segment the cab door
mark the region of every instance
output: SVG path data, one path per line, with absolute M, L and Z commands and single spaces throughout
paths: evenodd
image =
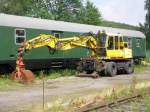
M 131 42 L 130 42 L 131 40 L 129 38 L 127 38 L 127 41 L 124 40 L 124 42 L 123 42 L 123 51 L 124 51 L 124 57 L 125 59 L 129 59 L 131 58 L 134 57 L 132 56 Z M 125 38 L 124 38 L 125 39 Z
M 108 39 L 107 54 L 107 58 L 110 59 L 121 59 L 125 56 L 124 55 L 123 47 L 121 47 L 120 41 L 122 41 L 121 37 L 122 38 L 121 36 L 109 36 Z

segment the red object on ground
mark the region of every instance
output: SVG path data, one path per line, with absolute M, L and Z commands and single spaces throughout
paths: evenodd
M 33 82 L 35 78 L 34 79 L 34 75 L 30 70 L 26 70 L 25 68 L 25 65 L 23 61 L 23 53 L 24 53 L 23 49 L 24 51 L 23 46 L 19 48 L 18 51 L 18 56 L 16 62 L 16 67 L 15 71 L 13 71 L 10 77 L 12 81 L 13 80 L 18 81 L 18 82 L 29 83 Z

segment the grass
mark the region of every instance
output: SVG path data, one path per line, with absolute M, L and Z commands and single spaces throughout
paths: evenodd
M 124 112 L 126 110 L 128 112 L 150 112 L 150 105 L 149 107 L 150 103 L 150 95 L 149 94 L 145 94 L 141 99 L 136 100 L 132 102 L 129 102 L 125 104 L 119 105 L 116 107 L 112 107 L 111 110 L 113 112 Z M 93 111 L 91 112 L 95 112 L 97 111 Z M 149 91 L 148 89 L 147 91 Z
M 76 70 L 66 69 L 64 70 L 55 70 L 49 71 L 43 74 L 47 74 L 44 76 L 46 76 L 46 80 L 59 78 L 62 77 L 74 76 L 76 74 Z M 0 91 L 7 90 L 11 90 L 19 88 L 23 86 L 24 85 L 13 81 L 12 81 L 7 77 L 1 76 L 0 79 Z M 136 66 L 135 67 L 135 73 L 140 73 L 144 71 L 149 70 L 149 66 L 138 65 Z M 41 76 L 40 72 L 35 72 L 36 76 L 36 80 L 41 80 Z
M 14 90 L 18 89 L 22 87 L 25 87 L 25 85 L 20 83 L 16 82 L 13 81 L 8 78 L 8 75 L 0 75 L 0 91 L 3 91 Z M 76 71 L 77 70 L 64 69 L 66 70 L 57 70 L 47 71 L 49 72 L 43 74 L 47 74 L 44 76 L 46 76 L 46 80 L 51 79 L 55 79 L 60 77 L 64 77 L 71 76 L 75 75 Z M 41 80 L 41 77 L 40 72 L 35 72 L 36 76 L 36 80 Z
M 144 71 L 149 70 L 150 66 L 145 66 L 147 65 L 139 64 L 141 65 L 136 65 L 135 68 L 135 73 L 140 73 Z M 150 63 L 150 50 L 147 50 L 146 57 L 144 60 L 145 62 Z
M 134 79 L 133 77 L 133 81 L 131 85 L 127 86 L 123 86 L 106 89 L 100 92 L 93 93 L 89 95 L 79 96 L 75 98 L 71 99 L 73 98 L 64 99 L 63 97 L 58 97 L 58 99 L 52 102 L 47 102 L 45 105 L 45 112 L 74 112 L 77 108 L 82 107 L 83 107 L 88 104 L 98 102 L 111 102 L 119 98 L 125 97 L 129 97 L 135 94 L 140 94 L 144 96 L 141 104 L 143 104 L 143 103 L 148 106 L 144 109 L 147 110 L 144 112 L 149 112 L 150 107 L 149 106 L 150 96 L 149 91 L 150 93 L 150 82 L 137 82 L 135 77 Z M 36 110 L 36 106 L 35 108 L 31 109 L 31 112 L 34 112 Z M 39 111 L 37 112 L 43 112 L 38 109 Z
M 147 50 L 145 62 L 146 61 L 150 63 L 150 50 Z
M 24 86 L 23 84 L 12 81 L 7 77 L 5 77 L 1 76 L 0 79 L 0 91 L 6 91 L 11 90 L 15 90 L 21 87 L 25 87 Z
M 113 108 L 113 111 L 116 112 L 122 112 L 126 109 L 128 110 L 126 111 L 139 112 L 150 112 L 150 105 L 149 107 L 150 103 L 150 93 L 149 95 L 150 91 L 150 88 L 146 89 L 148 90 L 144 90 L 146 91 L 142 93 L 144 94 L 141 95 L 143 95 L 141 99 L 136 100 L 132 102 L 130 102 L 124 105 L 120 105 L 117 107 Z
M 66 69 L 64 70 L 54 70 L 48 71 L 45 73 L 44 73 L 46 77 L 46 79 L 55 79 L 61 77 L 74 76 L 76 74 L 76 70 Z M 41 74 L 42 73 L 38 72 L 36 74 L 36 79 L 41 79 Z
M 146 108 L 145 112 L 150 112 L 150 105 L 149 107 L 150 103 L 150 94 L 146 94 L 143 98 L 142 104 L 143 102 L 143 104 Z
M 76 70 L 66 69 L 64 70 L 54 70 L 48 71 L 45 73 L 43 74 L 47 74 L 44 76 L 46 76 L 46 80 L 51 79 L 55 79 L 61 77 L 74 76 L 76 74 Z M 5 77 L 1 76 L 3 77 L 0 77 L 0 90 L 10 90 L 21 87 L 22 85 L 23 87 L 23 84 L 17 83 L 10 80 L 8 79 L 10 78 Z M 135 68 L 135 73 L 140 73 L 144 71 L 149 70 L 150 67 L 148 66 L 140 65 L 136 65 Z M 147 51 L 147 56 L 145 60 L 145 61 L 150 63 L 150 51 Z M 41 77 L 40 72 L 35 72 L 36 76 L 37 81 L 38 80 L 41 80 Z
M 146 71 L 150 69 L 150 66 L 138 65 L 137 66 L 136 64 L 134 73 L 136 74 L 143 73 L 141 72 Z

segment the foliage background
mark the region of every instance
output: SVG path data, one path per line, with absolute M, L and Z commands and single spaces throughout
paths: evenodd
M 77 0 L 0 0 L 0 13 L 4 13 L 9 14 L 24 16 L 36 17 L 46 19 L 58 20 L 63 21 L 80 23 L 85 24 L 106 26 L 108 27 L 121 28 L 133 30 L 139 30 L 143 32 L 144 32 L 147 37 L 147 48 L 150 49 L 150 0 L 145 0 L 145 9 L 147 12 L 146 16 L 145 17 L 145 23 L 144 25 L 140 23 L 139 22 L 139 27 L 126 24 L 122 23 L 119 23 L 111 21 L 104 20 L 101 13 L 98 9 L 91 1 L 87 0 Z

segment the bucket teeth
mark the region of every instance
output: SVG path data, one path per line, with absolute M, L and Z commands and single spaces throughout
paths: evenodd
M 10 75 L 10 79 L 18 82 L 25 83 L 30 83 L 34 82 L 34 80 L 35 78 L 33 73 L 29 70 L 22 70 L 21 73 L 19 73 L 16 71 L 12 72 L 11 77 Z M 20 74 L 20 75 L 19 76 L 19 74 Z
M 34 75 L 30 70 L 26 70 L 25 67 L 25 65 L 23 61 L 23 56 L 24 50 L 22 46 L 18 49 L 18 56 L 16 62 L 16 67 L 15 71 L 13 71 L 10 77 L 10 79 L 16 81 L 26 83 L 30 83 L 34 81 Z

